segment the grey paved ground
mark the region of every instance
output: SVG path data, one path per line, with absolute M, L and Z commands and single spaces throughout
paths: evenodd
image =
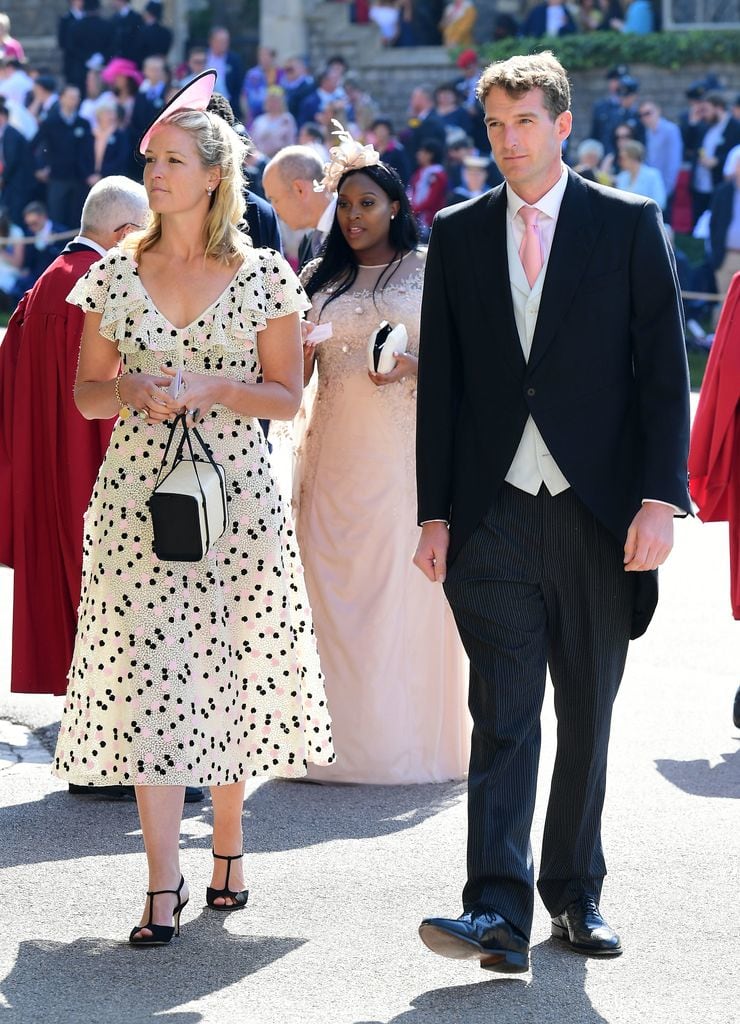
M 740 1021 L 739 928 L 740 735 L 731 725 L 730 704 L 739 680 L 740 625 L 729 618 L 726 527 L 679 523 L 677 551 L 663 574 L 662 606 L 648 636 L 633 646 L 614 724 L 605 835 L 610 872 L 601 906 L 621 933 L 627 953 L 615 962 L 589 961 L 559 948 L 548 936 L 548 920 L 540 904 L 537 909 L 530 974 L 508 979 L 489 975 L 472 965 L 435 958 L 416 938 L 417 921 L 427 913 L 457 913 L 464 866 L 464 798 L 462 785 L 399 788 L 319 787 L 274 781 L 251 788 L 245 810 L 251 896 L 248 911 L 227 918 L 201 909 L 209 867 L 209 806 L 187 808 L 182 847 L 192 894 L 180 940 L 159 951 L 131 950 L 122 941 L 138 915 L 146 877 L 135 808 L 72 798 L 50 774 L 43 745 L 59 716 L 59 700 L 11 698 L 7 691 L 11 573 L 0 569 L 0 720 L 0 961 L 0 1022 L 227 1024 L 590 1024 L 735 1024 Z M 544 717 L 543 784 L 551 767 L 554 722 L 549 704 Z M 539 843 L 543 801 L 537 808 L 535 839 Z

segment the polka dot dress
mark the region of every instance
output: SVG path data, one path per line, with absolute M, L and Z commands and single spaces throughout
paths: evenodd
M 149 423 L 137 413 L 117 422 L 85 517 L 83 575 L 78 630 L 54 764 L 55 774 L 76 784 L 220 785 L 249 776 L 303 776 L 307 762 L 326 764 L 333 760 L 330 724 L 302 574 L 288 511 L 271 474 L 266 442 L 258 421 L 215 405 L 199 430 L 226 471 L 230 522 L 226 533 L 200 563 L 159 561 L 154 554 L 148 504 L 170 427 Z M 190 326 L 175 329 L 154 306 L 141 283 L 132 256 L 116 249 L 92 267 L 67 298 L 71 303 L 102 314 L 100 334 L 118 345 L 126 371 L 159 374 L 162 364 L 254 382 L 259 374 L 257 335 L 269 319 L 308 308 L 304 293 L 284 259 L 270 250 L 252 250 L 224 293 Z

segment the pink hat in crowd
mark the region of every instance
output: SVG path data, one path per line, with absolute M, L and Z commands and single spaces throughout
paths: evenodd
M 119 57 L 114 57 L 101 72 L 101 78 L 104 83 L 109 85 L 112 84 L 117 76 L 122 75 L 132 78 L 140 85 L 143 80 L 143 75 L 137 66 L 133 61 Z
M 157 125 L 169 116 L 182 110 L 187 109 L 205 111 L 214 91 L 217 75 L 216 70 L 210 69 L 198 74 L 172 97 L 162 108 L 155 119 L 142 136 L 139 145 L 139 152 L 143 155 L 148 147 L 153 132 Z

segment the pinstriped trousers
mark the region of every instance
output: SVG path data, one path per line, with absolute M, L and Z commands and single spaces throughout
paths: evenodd
M 468 879 L 463 892 L 464 910 L 492 908 L 528 937 L 533 918 L 534 880 L 530 834 L 535 799 L 540 743 L 540 718 L 548 665 L 553 684 L 557 726 L 557 750 L 546 817 L 538 889 L 552 917 L 583 892 L 599 897 L 605 870 L 600 831 L 612 706 L 622 677 L 628 647 L 633 601 L 633 577 L 623 569 L 623 548 L 570 489 L 552 498 L 543 486 L 536 497 L 505 483 L 491 508 L 448 569 L 445 590 L 471 664 L 469 701 L 473 727 L 468 793 Z

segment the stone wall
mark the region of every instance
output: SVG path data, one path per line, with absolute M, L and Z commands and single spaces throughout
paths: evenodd
M 21 41 L 29 61 L 33 64 L 41 64 L 58 72 L 61 67 L 61 55 L 57 46 L 57 30 L 58 20 L 69 9 L 66 0 L 2 0 L 2 9 L 11 19 L 11 34 Z M 183 36 L 184 11 L 189 0 L 164 0 L 165 22 L 175 28 L 176 44 Z M 102 15 L 110 14 L 112 10 L 105 0 L 101 0 Z M 139 9 L 143 7 L 145 0 L 131 0 L 133 8 Z
M 187 41 L 189 15 L 197 16 L 199 11 L 204 25 L 218 23 L 227 26 L 230 30 L 235 48 L 250 62 L 254 59 L 258 37 L 254 12 L 259 0 L 164 0 L 164 22 L 174 31 L 173 56 L 177 62 L 183 58 Z M 10 17 L 12 34 L 21 41 L 31 63 L 44 65 L 57 72 L 61 67 L 61 56 L 58 50 L 56 37 L 58 18 L 68 10 L 67 0 L 2 0 L 0 6 Z M 106 0 L 101 0 L 101 11 L 104 17 L 112 14 L 112 5 Z M 145 0 L 131 0 L 132 8 L 139 10 L 143 8 Z M 292 0 L 300 6 L 309 0 Z
M 56 35 L 58 18 L 69 8 L 63 0 L 3 0 L 2 8 L 11 20 L 11 34 L 22 42 L 27 56 L 32 63 L 42 63 L 56 70 L 61 64 L 57 47 Z

